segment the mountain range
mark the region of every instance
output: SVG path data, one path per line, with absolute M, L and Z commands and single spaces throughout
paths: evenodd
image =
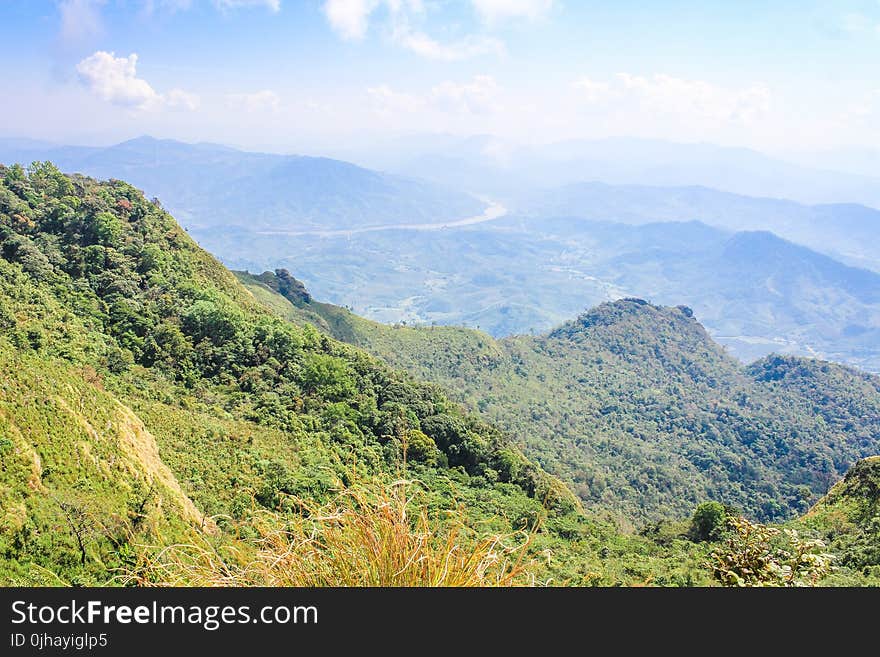
M 875 168 L 872 174 L 836 171 L 833 166 L 843 158 L 812 158 L 813 166 L 805 166 L 769 156 L 751 149 L 727 147 L 704 143 L 684 143 L 627 137 L 575 140 L 538 145 L 525 145 L 492 136 L 415 135 L 388 142 L 375 143 L 360 151 L 342 152 L 347 159 L 391 171 L 399 171 L 477 193 L 493 194 L 511 203 L 526 193 L 582 182 L 600 182 L 613 185 L 684 186 L 696 185 L 748 196 L 789 199 L 808 204 L 857 203 L 880 209 L 880 176 Z
M 221 146 L 142 138 L 105 148 L 59 147 L 20 141 L 0 143 L 0 159 L 53 158 L 66 170 L 129 180 L 166 204 L 200 243 L 232 268 L 254 270 L 291 269 L 320 297 L 379 321 L 478 325 L 497 337 L 546 330 L 603 301 L 635 295 L 659 304 L 691 306 L 712 334 L 744 362 L 775 352 L 819 356 L 880 372 L 880 314 L 878 299 L 880 262 L 873 246 L 880 234 L 880 211 L 850 203 L 807 205 L 778 198 L 758 198 L 691 185 L 706 178 L 713 161 L 725 171 L 775 172 L 766 181 L 795 180 L 800 173 L 751 151 L 628 140 L 559 144 L 532 152 L 480 137 L 462 142 L 438 137 L 420 146 L 446 152 L 461 149 L 478 164 L 483 150 L 515 167 L 534 164 L 546 181 L 503 176 L 517 190 L 502 197 L 503 205 L 434 183 L 361 168 L 338 160 L 244 152 Z M 538 182 L 559 184 L 591 173 L 581 167 L 537 166 L 543 162 L 570 162 L 589 154 L 599 163 L 614 156 L 620 164 L 680 172 L 687 188 L 581 182 L 537 191 Z M 477 183 L 481 178 L 463 165 L 442 167 Z M 612 165 L 604 170 L 611 180 L 624 180 Z M 462 181 L 445 181 L 469 190 L 476 189 Z M 782 182 L 775 188 L 777 197 L 788 189 Z M 428 172 L 406 166 L 407 174 Z
M 576 183 L 538 193 L 515 208 L 522 213 L 540 219 L 548 217 L 567 216 L 599 221 L 611 221 L 633 224 L 696 220 L 728 231 L 767 231 L 856 266 L 880 271 L 880 256 L 872 245 L 880 233 L 880 211 L 861 205 L 849 203 L 806 205 L 783 199 L 750 197 L 699 187 L 653 187 L 641 185 L 609 185 L 601 183 Z
M 71 147 L 10 140 L 0 141 L 0 160 L 7 163 L 51 160 L 64 170 L 104 178 L 124 179 L 144 190 L 149 197 L 159 197 L 189 230 L 211 230 L 224 227 L 297 231 L 312 229 L 344 229 L 353 227 L 458 219 L 481 214 L 486 204 L 472 196 L 411 178 L 372 171 L 341 161 L 324 158 L 246 152 L 215 144 L 187 144 L 176 141 L 141 137 L 108 147 Z
M 545 331 L 599 303 L 634 295 L 663 305 L 690 305 L 712 335 L 745 362 L 776 352 L 820 356 L 880 372 L 880 302 L 880 274 L 852 267 L 761 230 L 732 233 L 695 222 L 634 225 L 569 218 L 541 218 L 509 216 L 485 223 L 441 231 L 384 231 L 358 234 L 356 241 L 344 235 L 269 236 L 246 232 L 202 234 L 200 242 L 234 268 L 260 271 L 279 266 L 296 272 L 315 295 L 377 321 L 389 323 L 465 325 L 480 328 L 496 337 Z
M 685 307 L 658 307 L 636 298 L 603 304 L 541 336 L 496 341 L 482 333 L 449 327 L 406 328 L 379 325 L 317 300 L 287 272 L 235 276 L 195 243 L 162 207 L 122 180 L 101 182 L 43 165 L 0 167 L 0 581 L 8 585 L 374 585 L 701 585 L 736 582 L 779 585 L 876 583 L 876 462 L 859 457 L 877 452 L 880 379 L 849 368 L 811 359 L 772 357 L 746 368 L 724 354 Z M 765 545 L 740 545 L 744 531 L 781 537 L 760 571 L 730 565 Z M 792 531 L 825 537 L 834 554 L 819 554 Z M 754 522 L 787 518 L 786 532 Z

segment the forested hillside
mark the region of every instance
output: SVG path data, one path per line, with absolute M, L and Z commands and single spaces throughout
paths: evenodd
M 18 585 L 144 584 L 149 585 L 619 585 L 623 584 L 702 585 L 726 581 L 709 562 L 719 550 L 739 556 L 725 517 L 741 522 L 730 507 L 692 504 L 709 498 L 738 501 L 751 515 L 780 516 L 792 509 L 768 509 L 764 500 L 794 484 L 760 457 L 767 451 L 807 477 L 814 471 L 798 459 L 815 445 L 799 434 L 750 434 L 756 446 L 740 460 L 768 475 L 769 487 L 755 477 L 741 479 L 741 493 L 705 487 L 699 467 L 724 481 L 726 461 L 712 462 L 714 444 L 723 458 L 739 457 L 737 420 L 720 440 L 695 440 L 707 460 L 684 471 L 696 478 L 692 489 L 647 465 L 636 445 L 653 437 L 631 432 L 664 421 L 666 394 L 687 400 L 689 380 L 704 382 L 702 393 L 719 413 L 730 413 L 730 381 L 708 370 L 725 363 L 744 380 L 759 380 L 773 394 L 802 386 L 799 399 L 824 415 L 826 451 L 838 470 L 856 453 L 875 447 L 875 429 L 866 424 L 855 434 L 851 427 L 872 403 L 876 379 L 862 376 L 860 388 L 841 401 L 823 396 L 819 385 L 847 387 L 848 370 L 820 365 L 811 384 L 794 361 L 769 362 L 748 374 L 706 343 L 700 365 L 686 352 L 671 348 L 685 326 L 694 340 L 705 335 L 684 309 L 657 309 L 635 301 L 607 306 L 518 350 L 473 331 L 384 328 L 315 301 L 297 280 L 283 273 L 244 278 L 250 291 L 188 237 L 168 214 L 127 183 L 63 175 L 49 163 L 38 164 L 0 170 L 0 583 Z M 551 391 L 563 409 L 573 370 L 562 366 L 576 353 L 604 374 L 609 396 L 632 416 L 596 425 L 608 435 L 586 458 L 565 446 L 570 434 L 545 440 L 555 406 L 546 402 Z M 823 566 L 773 583 L 872 582 L 873 534 L 847 543 L 847 529 L 805 528 L 804 532 L 826 532 L 852 564 L 833 572 Z M 370 344 L 416 370 L 441 374 L 467 402 L 481 383 L 488 394 L 473 407 L 505 422 L 496 426 L 467 411 L 435 385 L 425 384 L 329 334 Z M 574 488 L 592 507 L 585 513 L 576 495 L 521 452 L 517 442 L 577 485 L 571 473 L 585 464 L 609 477 L 597 500 Z M 662 498 L 627 487 L 636 467 L 613 473 L 615 445 L 643 471 Z M 626 317 L 652 323 L 651 339 L 613 327 Z M 678 388 L 648 368 L 664 352 Z M 588 355 L 588 341 L 602 338 L 606 351 Z M 491 371 L 510 377 L 510 389 L 488 377 Z M 702 399 L 687 411 L 705 419 Z M 646 524 L 634 521 L 664 516 L 680 519 Z M 751 506 L 746 487 L 756 486 L 758 504 Z M 655 393 L 652 417 L 641 411 Z M 507 417 L 498 410 L 502 401 L 513 404 Z M 595 424 L 595 403 L 583 417 Z M 626 369 L 614 360 L 632 353 Z M 632 386 L 638 376 L 653 388 Z M 675 438 L 686 446 L 687 431 Z
M 65 176 L 48 163 L 0 169 L 0 425 L 0 581 L 91 583 L 109 580 L 117 568 L 132 567 L 142 546 L 185 539 L 197 531 L 221 537 L 247 535 L 252 512 L 296 513 L 298 499 L 325 502 L 351 482 L 377 483 L 411 476 L 426 497 L 421 502 L 441 519 L 445 509 L 466 508 L 468 523 L 503 532 L 530 527 L 540 519 L 552 536 L 558 522 L 577 532 L 584 521 L 575 498 L 557 481 L 527 460 L 497 429 L 464 412 L 435 387 L 415 383 L 364 353 L 309 327 L 295 327 L 264 310 L 227 270 L 194 244 L 167 213 L 127 183 Z
M 314 301 L 284 271 L 254 277 L 239 274 L 258 298 L 294 321 L 317 326 L 427 380 L 437 381 L 476 412 L 511 433 L 529 456 L 566 481 L 590 509 L 612 509 L 637 523 L 688 514 L 699 501 L 711 498 L 739 508 L 757 520 L 779 520 L 804 512 L 856 459 L 880 452 L 880 379 L 841 365 L 807 359 L 771 356 L 746 368 L 711 340 L 688 307 L 660 308 L 634 298 L 603 304 L 547 334 L 496 340 L 478 331 L 452 327 L 383 326 L 360 318 L 340 308 Z M 272 290 L 286 294 L 288 303 Z

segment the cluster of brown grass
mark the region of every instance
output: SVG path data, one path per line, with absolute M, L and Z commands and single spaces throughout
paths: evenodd
M 337 586 L 356 587 L 527 586 L 534 583 L 526 556 L 530 538 L 528 534 L 474 537 L 461 519 L 461 514 L 452 512 L 441 521 L 431 522 L 425 508 L 409 513 L 417 505 L 405 496 L 406 482 L 395 482 L 386 490 L 346 489 L 330 504 L 315 508 L 303 502 L 302 513 L 280 525 L 275 514 L 259 514 L 254 520 L 259 539 L 218 549 L 207 535 L 188 545 L 176 545 L 144 554 L 140 567 L 126 578 L 128 583 L 145 586 L 245 586 L 296 587 Z

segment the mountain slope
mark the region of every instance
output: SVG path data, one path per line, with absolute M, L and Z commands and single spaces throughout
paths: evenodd
M 141 188 L 151 197 L 159 197 L 187 228 L 195 232 L 223 226 L 243 226 L 253 230 L 299 231 L 313 229 L 347 229 L 374 225 L 460 219 L 481 214 L 485 204 L 470 196 L 410 178 L 381 173 L 332 159 L 244 152 L 215 144 L 193 144 L 142 137 L 105 148 L 60 147 L 43 150 L 15 148 L 0 151 L 0 160 L 7 163 L 51 160 L 62 169 L 102 178 L 124 179 Z
M 479 331 L 450 327 L 391 327 L 364 320 L 343 309 L 307 299 L 300 293 L 287 305 L 275 294 L 273 308 L 295 322 L 312 323 L 417 375 L 456 391 L 456 397 L 515 436 L 527 454 L 567 481 L 590 508 L 612 508 L 637 522 L 687 513 L 700 499 L 715 499 L 735 506 L 760 519 L 780 519 L 801 512 L 858 458 L 876 453 L 880 447 L 880 428 L 875 420 L 880 404 L 880 379 L 842 366 L 795 358 L 766 360 L 746 369 L 714 343 L 687 308 L 660 308 L 636 299 L 604 304 L 544 335 L 495 339 Z M 238 274 L 257 295 L 271 294 L 270 273 L 257 278 Z
M 819 534 L 826 543 L 829 550 L 837 556 L 835 563 L 842 569 L 859 574 L 868 582 L 875 586 L 880 585 L 880 455 L 857 462 L 830 490 L 796 525 Z M 851 581 L 838 577 L 829 582 L 851 585 Z
M 298 499 L 320 504 L 354 481 L 380 486 L 405 475 L 421 483 L 424 504 L 442 520 L 444 510 L 463 503 L 469 524 L 504 532 L 545 521 L 543 541 L 560 541 L 561 531 L 614 533 L 587 522 L 569 490 L 521 455 L 500 431 L 464 412 L 435 387 L 415 382 L 364 353 L 310 328 L 297 328 L 266 311 L 218 262 L 196 245 L 167 213 L 127 183 L 65 176 L 48 163 L 29 169 L 0 167 L 0 450 L 4 451 L 0 472 L 0 581 L 26 583 L 47 581 L 90 584 L 109 580 L 115 568 L 134 568 L 142 546 L 185 540 L 194 533 L 217 532 L 220 543 L 254 534 L 253 513 L 298 514 Z

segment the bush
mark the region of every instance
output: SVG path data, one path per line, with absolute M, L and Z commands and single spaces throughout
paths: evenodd
M 381 490 L 347 489 L 330 504 L 319 508 L 304 500 L 300 501 L 304 514 L 290 520 L 284 529 L 277 528 L 278 517 L 263 513 L 259 537 L 248 550 L 230 550 L 220 553 L 207 537 L 194 544 L 174 546 L 157 554 L 144 553 L 140 566 L 132 571 L 128 578 L 132 583 L 149 586 L 233 586 L 306 587 L 325 586 L 382 587 L 453 586 L 457 587 L 530 585 L 534 582 L 526 556 L 530 537 L 524 533 L 511 536 L 486 535 L 469 540 L 461 511 L 454 513 L 447 529 L 441 533 L 436 531 L 424 508 L 414 517 L 408 512 L 414 501 L 406 498 L 402 483 L 391 491 Z
M 728 515 L 724 505 L 714 501 L 707 501 L 698 505 L 692 517 L 688 534 L 691 540 L 702 542 L 719 540 L 727 526 Z
M 757 523 L 752 523 L 744 518 L 730 517 L 727 522 L 731 532 L 724 544 L 712 552 L 711 568 L 715 579 L 725 586 L 748 587 L 789 587 L 812 586 L 831 572 L 833 555 L 822 552 L 826 546 L 819 540 L 802 540 L 796 530 L 786 529 L 782 530 Z

